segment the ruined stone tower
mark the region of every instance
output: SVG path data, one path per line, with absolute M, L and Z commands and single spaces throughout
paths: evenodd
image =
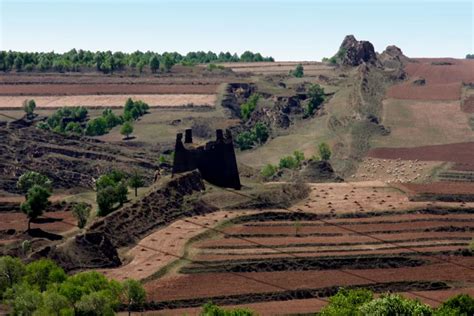
M 205 180 L 217 186 L 226 187 L 237 189 L 241 188 L 239 175 L 232 137 L 230 130 L 226 130 L 225 137 L 221 129 L 216 130 L 216 140 L 212 141 L 200 146 L 193 145 L 192 133 L 192 129 L 186 129 L 185 134 L 184 144 L 182 140 L 183 136 L 182 132 L 177 134 L 172 173 L 175 174 L 198 169 Z

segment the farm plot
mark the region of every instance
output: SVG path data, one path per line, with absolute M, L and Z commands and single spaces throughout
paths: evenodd
M 404 292 L 422 291 L 428 302 L 432 294 L 434 300 L 446 290 L 456 293 L 464 292 L 471 287 L 474 280 L 474 271 L 465 268 L 474 265 L 474 258 L 461 256 L 459 249 L 467 249 L 474 230 L 473 208 L 447 210 L 427 208 L 427 203 L 405 202 L 412 208 L 417 206 L 420 210 L 410 209 L 397 205 L 393 209 L 378 203 L 366 205 L 363 211 L 354 206 L 354 196 L 369 196 L 372 200 L 387 199 L 392 205 L 402 197 L 400 191 L 390 191 L 388 187 L 366 182 L 362 184 L 314 184 L 309 198 L 294 208 L 296 212 L 268 211 L 244 215 L 232 218 L 219 234 L 190 244 L 189 255 L 193 261 L 186 261 L 172 274 L 159 279 L 149 280 L 145 285 L 149 298 L 155 301 L 157 309 L 165 309 L 169 314 L 202 304 L 210 300 L 221 305 L 237 305 L 244 301 L 247 307 L 291 301 L 288 306 L 293 306 L 294 299 L 308 299 L 313 313 L 323 306 L 313 303 L 316 298 L 329 296 L 339 286 L 363 286 L 382 292 L 389 288 L 393 291 Z M 331 208 L 321 207 L 315 201 L 323 200 L 322 196 L 340 196 L 338 200 L 328 199 Z M 352 207 L 341 207 L 346 203 L 352 203 Z
M 324 74 L 328 73 L 332 73 L 335 67 L 323 63 L 313 62 L 253 62 L 251 63 L 226 63 L 220 64 L 227 68 L 228 68 L 237 73 L 250 73 L 266 75 L 281 74 L 288 74 L 289 72 L 294 70 L 296 66 L 300 63 L 304 66 L 304 72 L 306 76 L 311 76 Z
M 474 61 L 470 60 L 448 59 L 416 59 L 415 62 L 408 63 L 405 68 L 410 80 L 393 86 L 387 92 L 387 97 L 398 99 L 425 100 L 459 100 L 461 96 L 461 86 L 463 82 L 466 83 L 474 82 Z M 413 82 L 416 79 L 424 79 L 425 83 L 420 85 Z
M 130 98 L 137 100 L 141 100 L 147 103 L 152 107 L 180 107 L 192 105 L 195 106 L 214 106 L 216 98 L 215 94 L 140 94 L 136 95 L 130 94 L 122 94 L 118 95 L 86 95 L 64 96 L 28 96 L 28 98 L 35 100 L 38 108 L 57 108 L 67 106 L 81 106 L 97 108 L 112 107 L 123 107 L 127 99 Z M 26 96 L 0 96 L 0 109 L 21 108 L 22 104 Z

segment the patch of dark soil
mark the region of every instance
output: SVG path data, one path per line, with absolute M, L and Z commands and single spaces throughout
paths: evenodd
M 150 310 L 171 309 L 201 306 L 210 301 L 219 305 L 233 305 L 255 303 L 259 302 L 280 301 L 284 301 L 296 299 L 304 299 L 329 297 L 336 294 L 340 287 L 335 286 L 331 287 L 310 289 L 298 289 L 274 292 L 256 293 L 252 293 L 237 295 L 220 296 L 179 300 L 159 302 L 149 302 L 144 307 L 145 310 Z M 388 291 L 394 292 L 415 291 L 424 291 L 449 289 L 450 287 L 445 282 L 433 281 L 407 281 L 403 282 L 372 283 L 370 284 L 346 286 L 351 289 L 361 288 L 365 288 L 377 293 L 382 293 Z M 125 310 L 126 306 L 122 306 L 122 310 Z
M 427 262 L 423 260 L 408 257 L 394 256 L 388 256 L 382 257 L 374 256 L 350 258 L 346 257 L 340 258 L 268 258 L 262 259 L 230 260 L 216 262 L 214 261 L 196 261 L 180 269 L 180 273 L 190 274 L 197 273 L 209 273 L 232 272 L 242 273 L 243 272 L 262 272 L 285 271 L 299 271 L 320 270 L 343 269 L 377 269 L 421 266 Z
M 63 239 L 64 238 L 60 235 L 48 232 L 45 231 L 39 228 L 33 228 L 28 231 L 24 233 L 26 235 L 32 238 L 40 238 L 47 239 L 53 241 L 55 241 Z
M 78 203 L 73 202 L 69 202 L 62 201 L 58 202 L 51 202 L 46 208 L 45 212 L 49 212 L 72 211 L 73 207 Z M 0 202 L 0 213 L 20 213 L 21 211 L 20 207 L 20 203 L 16 202 Z

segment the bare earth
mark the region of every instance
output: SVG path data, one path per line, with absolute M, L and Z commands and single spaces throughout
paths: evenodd
M 166 252 L 179 256 L 184 255 L 185 246 L 186 242 L 192 237 L 198 235 L 208 229 L 183 220 L 178 220 L 170 225 L 151 234 L 145 238 L 137 245 L 125 253 L 125 257 L 131 258 L 131 261 L 127 264 L 118 268 L 98 270 L 110 278 L 118 280 L 123 280 L 127 278 L 140 279 L 146 278 L 177 259 L 175 256 L 168 255 L 162 252 Z M 212 228 L 217 223 L 229 218 L 229 219 L 238 215 L 240 213 L 223 211 L 213 213 L 194 217 L 189 220 L 200 225 L 207 225 Z M 151 250 L 150 248 L 155 248 L 160 250 L 161 252 Z
M 38 108 L 57 108 L 67 106 L 104 107 L 123 107 L 124 103 L 129 97 L 136 100 L 142 100 L 147 103 L 152 107 L 177 107 L 189 105 L 200 106 L 214 106 L 216 99 L 215 94 L 174 94 L 158 95 L 154 94 L 126 95 L 86 95 L 64 96 L 0 96 L 0 109 L 16 108 L 20 108 L 25 98 L 34 99 Z

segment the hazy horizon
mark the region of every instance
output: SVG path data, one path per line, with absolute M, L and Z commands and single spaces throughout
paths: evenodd
M 333 56 L 345 35 L 352 34 L 359 40 L 368 40 L 374 44 L 376 51 L 381 52 L 389 45 L 395 45 L 401 48 L 406 55 L 412 57 L 445 57 L 464 58 L 466 54 L 473 53 L 473 1 L 450 2 L 446 1 L 361 1 L 357 3 L 345 1 L 236 1 L 158 1 L 102 0 L 98 1 L 56 0 L 22 1 L 0 0 L 0 50 L 65 52 L 73 48 L 96 51 L 101 50 L 132 52 L 137 50 L 158 52 L 175 51 L 184 54 L 190 51 L 204 51 L 242 53 L 246 50 L 260 53 L 264 56 L 272 56 L 279 61 L 311 61 Z

